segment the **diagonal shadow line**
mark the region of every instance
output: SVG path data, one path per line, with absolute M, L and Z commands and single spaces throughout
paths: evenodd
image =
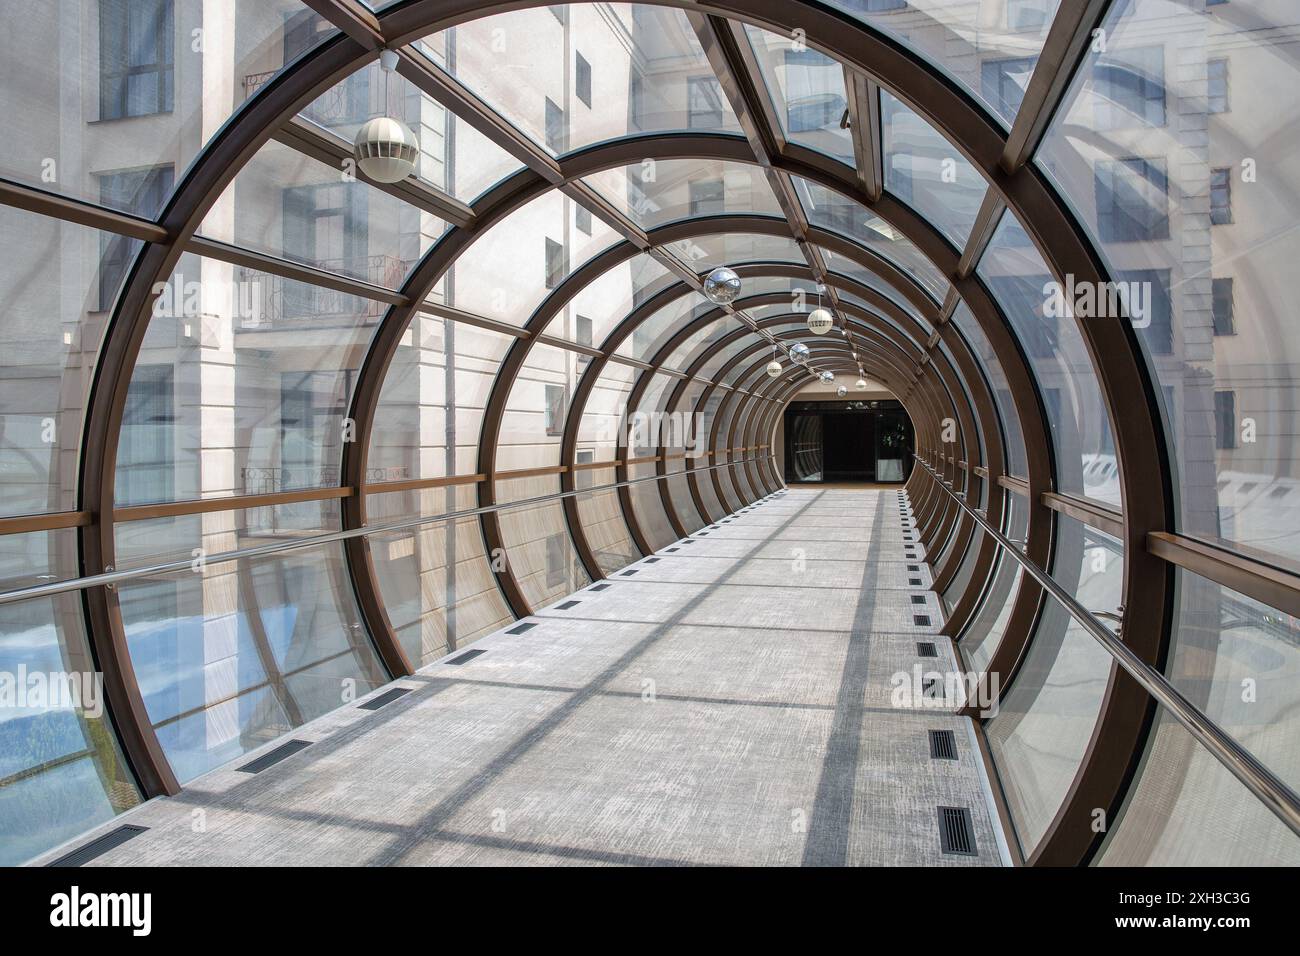
M 872 617 L 879 566 L 873 558 L 879 556 L 885 497 L 882 493 L 877 500 L 876 518 L 867 549 L 867 556 L 836 702 L 836 707 L 813 808 L 810 816 L 802 863 L 806 866 L 843 866 L 847 861 L 855 780 L 858 766 L 865 706 L 864 695 L 868 674 Z
M 586 685 L 525 733 L 472 777 L 442 799 L 421 819 L 409 825 L 408 834 L 393 841 L 370 858 L 367 865 L 391 865 L 397 863 L 423 839 L 432 836 L 446 824 L 453 814 L 506 770 L 540 743 L 583 705 L 598 695 L 610 681 L 624 670 L 670 630 L 682 621 L 693 608 L 724 584 L 733 573 L 733 568 L 695 596 L 694 600 L 684 605 L 670 618 L 659 625 L 605 668 Z M 773 534 L 791 524 L 820 498 L 822 493 L 818 492 L 775 530 Z

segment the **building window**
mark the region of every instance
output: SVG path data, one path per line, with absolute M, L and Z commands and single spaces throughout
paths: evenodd
M 584 489 L 592 487 L 592 469 L 584 468 L 575 470 L 574 477 L 574 489 Z M 582 449 L 576 451 L 575 463 L 580 465 L 593 463 L 594 459 L 594 451 L 590 449 Z
M 592 235 L 592 214 L 589 209 L 581 205 L 575 205 L 575 227 L 586 235 Z
M 1146 326 L 1139 332 L 1150 353 L 1165 355 L 1172 353 L 1172 299 L 1170 289 L 1170 275 L 1168 270 L 1130 270 L 1119 272 L 1118 278 L 1125 282 L 1143 284 L 1142 302 L 1146 309 Z
M 1223 58 L 1208 60 L 1207 67 L 1207 110 L 1211 113 L 1221 113 L 1229 110 L 1228 60 Z
M 1013 122 L 1024 96 L 1036 62 L 1034 56 L 988 61 L 982 64 L 981 71 L 982 94 L 986 102 L 991 103 L 1008 122 Z
M 579 53 L 575 53 L 576 61 L 575 77 L 576 97 L 590 109 L 592 105 L 592 73 L 590 63 Z
M 1232 278 L 1213 278 L 1212 283 L 1212 306 L 1213 332 L 1215 336 L 1235 335 L 1234 308 L 1234 287 Z
M 1099 161 L 1095 168 L 1095 187 L 1098 231 L 1102 240 L 1109 242 L 1165 239 L 1169 237 L 1167 176 L 1161 162 L 1135 158 Z
M 376 281 L 371 272 L 368 237 L 367 187 L 354 181 L 290 187 L 282 191 L 282 247 L 285 257 L 363 281 Z M 286 317 L 364 314 L 368 306 L 363 298 L 297 282 L 283 282 L 281 312 Z
M 172 365 L 143 365 L 134 370 L 127 395 L 120 432 L 117 471 L 117 495 L 122 504 L 135 504 L 175 500 L 174 479 L 174 370 Z
M 564 386 L 551 384 L 545 384 L 544 389 L 544 414 L 546 434 L 551 437 L 557 437 L 563 434 L 565 415 L 566 394 Z
M 1047 26 L 1055 9 L 1054 0 L 1008 0 L 1006 8 L 1008 28 L 1014 30 L 1040 30 Z
M 589 347 L 593 347 L 593 329 L 594 327 L 592 319 L 586 316 L 580 314 L 575 316 L 575 340 L 578 345 Z
M 548 97 L 545 101 L 545 138 L 547 147 L 556 154 L 563 154 L 566 150 L 567 134 L 566 119 L 564 111 Z
M 1112 129 L 1139 125 L 1164 126 L 1166 121 L 1166 100 L 1164 78 L 1164 48 L 1160 45 L 1119 51 L 1099 56 L 1094 65 L 1095 121 L 1098 129 Z
M 1211 170 L 1210 183 L 1210 215 L 1212 224 L 1228 224 L 1233 222 L 1231 206 L 1231 168 L 1217 168 Z
M 725 198 L 724 185 L 721 180 L 702 180 L 690 182 L 689 187 L 689 204 L 691 217 L 721 214 L 725 209 Z
M 549 5 L 548 8 L 560 24 L 567 25 L 568 19 L 568 10 L 567 6 L 561 5 Z
M 99 17 L 100 120 L 108 120 L 170 112 L 173 107 L 173 0 L 101 0 Z
M 174 182 L 174 168 L 169 165 L 149 169 L 99 175 L 100 202 L 103 206 L 153 220 L 171 193 Z M 130 263 L 140 246 L 140 241 L 123 236 L 102 233 L 100 264 L 98 280 L 98 307 L 102 312 L 112 308 L 116 295 Z
M 1236 433 L 1235 392 L 1230 390 L 1215 391 L 1215 436 L 1217 449 L 1232 449 L 1236 447 Z
M 688 129 L 720 129 L 724 124 L 723 99 L 719 81 L 714 76 L 688 77 Z
M 545 238 L 545 287 L 549 289 L 556 289 L 568 274 L 567 254 L 564 246 L 549 238 Z

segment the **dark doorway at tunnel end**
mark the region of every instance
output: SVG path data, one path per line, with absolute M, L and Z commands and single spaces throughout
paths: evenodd
M 887 400 L 807 401 L 793 403 L 785 410 L 785 481 L 792 484 L 841 482 L 903 483 L 911 472 L 914 441 L 913 425 L 899 401 Z

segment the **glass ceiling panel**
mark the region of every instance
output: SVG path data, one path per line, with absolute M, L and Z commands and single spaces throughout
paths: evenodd
M 898 257 L 894 263 L 900 270 L 912 278 L 936 301 L 941 301 L 946 293 L 947 283 L 940 272 L 906 239 L 887 245 L 890 254 Z M 909 313 L 919 317 L 919 311 L 873 271 L 846 257 L 830 250 L 823 250 L 828 270 L 833 273 L 838 273 L 887 295 Z
M 631 134 L 688 131 L 740 133 L 737 121 L 683 11 L 662 7 L 622 4 L 580 4 L 537 8 L 490 16 L 432 35 L 419 42 L 418 48 L 553 156 Z
M 690 218 L 728 213 L 741 213 L 781 216 L 782 212 L 761 168 L 751 164 L 693 159 L 665 160 L 646 159 L 642 163 L 609 169 L 585 178 L 585 182 L 645 230 Z
M 1300 336 L 1296 335 L 1295 265 L 1300 259 L 1299 209 L 1300 175 L 1293 144 L 1300 125 L 1297 48 L 1300 5 L 1256 2 L 1202 5 L 1125 0 L 1112 4 L 1106 20 L 1107 53 L 1088 51 L 1035 160 L 1067 198 L 1114 279 L 1139 296 L 1142 308 L 1133 325 L 1156 378 L 1177 479 L 1180 529 L 1296 559 L 1300 557 L 1300 479 L 1295 451 L 1300 433 Z
M 575 226 L 574 201 L 555 190 L 541 195 L 495 224 L 459 256 L 450 272 L 450 283 L 444 282 L 445 305 L 517 326 L 523 326 L 547 295 L 587 261 L 623 239 L 620 235 L 598 218 L 588 221 L 588 231 Z
M 987 188 L 985 180 L 942 134 L 899 100 L 882 90 L 881 99 L 882 146 L 886 189 L 910 206 L 931 223 L 959 250 L 963 248 L 973 226 Z
M 143 217 L 156 218 L 187 167 L 232 113 L 289 62 L 337 31 L 298 0 L 233 0 L 215 5 L 195 0 L 108 0 L 83 8 L 56 3 L 21 4 L 8 10 L 0 36 L 0 114 L 6 118 L 8 134 L 0 151 L 0 177 Z M 206 39 L 197 51 L 191 41 L 194 30 Z
M 1041 391 L 1056 453 L 1057 484 L 1061 492 L 1086 495 L 1116 506 L 1120 504 L 1118 465 L 1109 419 L 1092 362 L 1076 322 L 1089 320 L 1069 314 L 1058 316 L 1048 289 L 1054 280 L 1042 258 L 1012 213 L 1006 212 L 978 266 L 978 274 L 997 301 L 1021 342 Z
M 298 115 L 352 143 L 362 125 L 376 116 L 391 116 L 403 120 L 416 136 L 420 149 L 416 175 L 422 181 L 467 203 L 507 176 L 523 168 L 520 162 L 397 73 L 386 74 L 375 60 L 323 93 Z
M 702 273 L 722 264 L 732 266 L 752 262 L 778 262 L 805 265 L 807 261 L 794 238 L 755 233 L 734 232 L 703 235 L 666 244 L 667 248 Z
M 747 326 L 738 318 L 729 315 L 718 321 L 712 322 L 703 328 L 693 333 L 666 358 L 663 364 L 665 368 L 686 372 L 690 366 L 722 338 Z
M 964 301 L 959 303 L 950 321 L 962 335 L 984 374 L 993 396 L 1002 426 L 1007 455 L 1006 469 L 1010 475 L 1027 476 L 1025 451 L 1020 425 L 1007 379 L 1000 363 L 994 353 L 987 337 Z
M 200 235 L 390 289 L 398 289 L 420 257 L 446 231 L 447 223 L 357 179 L 347 180 L 336 170 L 275 141 L 266 143 L 238 174 L 206 216 L 199 228 Z M 270 308 L 293 309 L 291 302 L 268 302 Z
M 643 301 L 676 279 L 658 259 L 643 253 L 608 270 L 582 289 L 547 325 L 544 333 L 583 346 L 600 347 L 611 332 Z
M 843 69 L 839 63 L 791 38 L 746 25 L 746 33 L 758 62 L 763 81 L 781 126 L 781 132 L 788 141 L 824 153 L 853 167 L 855 162 L 851 133 L 841 125 L 847 106 Z
M 671 337 L 696 318 L 718 308 L 694 290 L 686 290 L 683 294 L 655 311 L 636 327 L 631 334 L 618 347 L 615 354 L 645 362 L 649 362 Z
M 735 341 L 714 351 L 696 373 L 703 378 L 712 380 L 720 369 L 735 356 L 759 343 L 760 339 L 754 335 L 740 337 Z
M 984 105 L 1009 129 L 1016 115 L 1060 0 L 1009 0 L 1001 5 L 957 0 L 830 0 L 831 4 L 906 45 L 957 82 Z

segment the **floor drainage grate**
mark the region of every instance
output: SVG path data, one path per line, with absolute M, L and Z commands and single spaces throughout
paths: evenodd
M 570 600 L 555 606 L 555 610 L 565 611 L 577 606 L 582 602 L 575 600 Z
M 931 626 L 931 619 L 929 615 L 916 614 L 914 617 L 914 622 L 915 626 L 923 627 L 927 627 Z
M 958 758 L 955 736 L 953 730 L 928 730 L 930 753 L 931 759 L 942 760 L 957 760 Z
M 522 634 L 537 626 L 536 622 L 526 622 L 516 625 L 515 627 L 508 629 L 505 633 L 509 635 L 517 635 Z M 484 653 L 480 651 L 479 653 Z
M 918 657 L 923 658 L 937 658 L 937 647 L 934 642 L 925 641 L 916 643 Z
M 123 825 L 46 864 L 50 867 L 78 867 L 125 843 L 148 830 L 149 828 L 131 825 Z
M 927 602 L 923 595 L 911 595 L 911 603 L 915 605 L 923 605 Z
M 358 709 L 373 711 L 377 710 L 411 692 L 411 688 L 394 688 L 364 703 L 358 705 Z
M 670 547 L 665 549 L 665 553 L 673 553 L 678 551 L 680 549 L 677 547 Z
M 921 578 L 909 578 L 909 586 L 921 586 L 922 582 Z
M 588 587 L 588 591 L 594 592 L 598 592 L 607 589 L 611 586 L 609 583 L 600 583 L 594 585 L 589 588 Z
M 486 653 L 486 651 L 481 649 L 475 649 L 466 652 L 443 663 L 450 665 L 460 666 Z
M 637 569 L 629 569 L 621 572 L 621 576 L 629 576 L 633 575 L 637 573 Z
M 977 854 L 970 813 L 967 808 L 947 807 L 941 806 L 937 808 L 942 853 L 973 856 Z
M 940 697 L 940 691 L 938 678 L 930 677 L 922 679 L 922 695 L 924 698 L 937 699 Z
M 907 570 L 912 572 L 919 571 L 919 565 L 909 564 L 907 566 Z
M 644 563 L 655 563 L 661 560 L 660 558 L 656 557 L 649 557 L 644 560 Z
M 298 739 L 293 739 L 279 746 L 265 754 L 237 768 L 238 771 L 253 774 L 261 772 L 310 746 L 312 742 Z

